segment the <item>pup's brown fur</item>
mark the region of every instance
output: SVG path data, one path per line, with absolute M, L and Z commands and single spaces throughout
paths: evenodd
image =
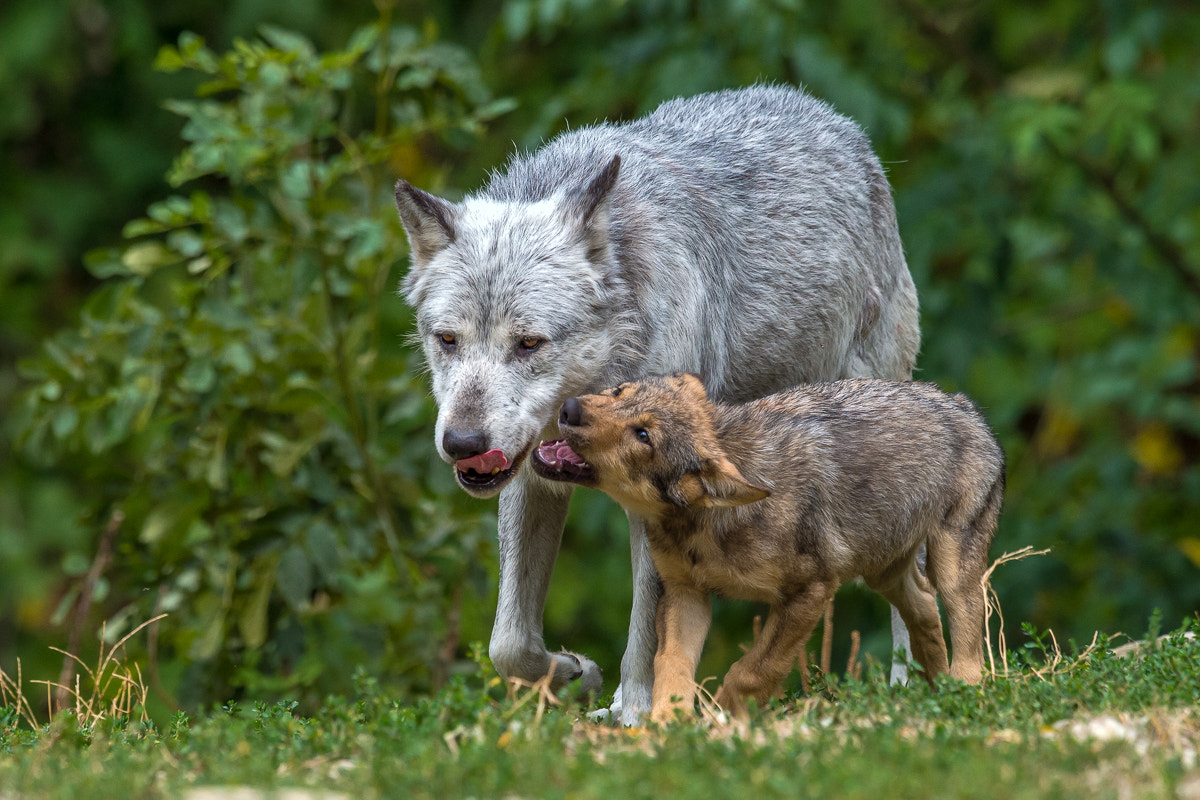
M 713 405 L 695 375 L 678 375 L 623 384 L 600 394 L 568 399 L 559 418 L 563 440 L 542 444 L 531 462 L 540 475 L 596 487 L 645 518 L 654 561 L 665 588 L 658 609 L 652 719 L 670 721 L 678 708 L 693 709 L 695 668 L 711 621 L 709 593 L 767 602 L 771 608 L 760 637 L 748 653 L 731 667 L 715 699 L 726 709 L 743 714 L 745 697 L 763 702 L 776 693 L 839 584 L 858 576 L 898 608 L 912 636 L 913 654 L 929 679 L 944 673 L 974 684 L 982 678 L 984 591 L 981 583 L 1005 488 L 1003 454 L 985 421 L 965 395 L 946 395 L 931 384 L 860 379 L 804 386 L 742 405 Z M 941 593 L 948 617 L 954 661 L 949 667 L 934 591 Z M 916 553 L 926 544 L 928 578 L 917 568 Z

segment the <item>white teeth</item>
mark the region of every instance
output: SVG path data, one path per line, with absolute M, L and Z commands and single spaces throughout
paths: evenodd
M 499 467 L 494 467 L 490 474 L 494 476 L 495 475 L 499 473 L 501 471 Z

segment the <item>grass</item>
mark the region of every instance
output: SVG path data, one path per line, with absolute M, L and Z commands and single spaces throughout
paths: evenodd
M 1192 620 L 1156 642 L 1119 657 L 1105 637 L 1064 654 L 1050 636 L 1027 627 L 1028 643 L 1008 653 L 1007 670 L 976 688 L 949 681 L 932 690 L 922 682 L 891 688 L 878 668 L 861 680 L 839 680 L 812 670 L 809 695 L 792 697 L 758 711 L 747 728 L 709 718 L 668 727 L 625 730 L 583 721 L 585 709 L 554 697 L 535 684 L 508 692 L 485 668 L 430 698 L 407 704 L 391 699 L 375 681 L 360 675 L 354 698 L 331 698 L 314 717 L 296 716 L 294 704 L 228 705 L 192 720 L 181 713 L 163 729 L 135 715 L 61 714 L 49 724 L 30 728 L 27 708 L 14 704 L 11 685 L 0 713 L 0 798 L 227 797 L 239 786 L 245 797 L 476 798 L 808 797 L 1133 798 L 1200 798 L 1200 622 Z

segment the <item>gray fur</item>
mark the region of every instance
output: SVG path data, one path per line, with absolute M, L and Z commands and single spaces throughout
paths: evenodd
M 862 130 L 824 104 L 791 87 L 759 86 L 667 102 L 643 119 L 621 125 L 604 124 L 565 133 L 532 155 L 515 157 L 484 189 L 454 205 L 400 182 L 395 195 L 414 255 L 402 292 L 417 311 L 418 333 L 426 352 L 439 409 L 435 442 L 444 459 L 446 431 L 475 431 L 517 467 L 491 487 L 463 486 L 477 497 L 500 493 L 501 595 L 489 653 L 501 674 L 537 680 L 558 657 L 557 676 L 599 679 L 593 662 L 547 654 L 542 639 L 542 609 L 570 492 L 546 484 L 523 466 L 532 446 L 551 433 L 562 400 L 649 373 L 698 372 L 715 400 L 742 402 L 800 383 L 854 376 L 909 379 L 919 344 L 916 294 L 901 249 L 889 186 Z M 649 708 L 654 641 L 653 612 L 659 582 L 645 553 L 643 522 L 631 518 L 636 602 L 616 705 L 628 724 Z M 542 342 L 533 352 L 520 351 L 516 343 L 529 336 Z M 442 343 L 442 334 L 453 335 L 453 348 Z

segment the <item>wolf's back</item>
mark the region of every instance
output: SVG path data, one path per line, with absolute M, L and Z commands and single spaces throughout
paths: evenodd
M 644 352 L 665 357 L 646 361 L 644 372 L 697 371 L 713 394 L 722 401 L 747 399 L 803 382 L 863 375 L 902 379 L 910 376 L 919 340 L 915 291 L 902 254 L 890 191 L 878 160 L 859 126 L 822 102 L 794 88 L 764 85 L 668 101 L 647 117 L 624 124 L 604 124 L 565 132 L 533 154 L 518 155 L 479 194 L 500 202 L 538 202 L 579 193 L 615 155 L 621 158 L 620 176 L 611 193 L 611 238 L 618 272 L 643 323 Z
M 832 168 L 860 172 L 863 164 L 878 164 L 866 138 L 855 122 L 836 113 L 828 104 L 791 87 L 762 85 L 744 89 L 723 91 L 667 101 L 649 115 L 623 124 L 602 123 L 565 132 L 532 154 L 515 154 L 504 172 L 497 175 L 479 194 L 501 201 L 534 202 L 550 198 L 557 192 L 581 189 L 614 154 L 621 154 L 625 188 L 645 186 L 643 179 L 666 168 L 667 176 L 688 184 L 702 177 L 717 178 L 717 186 L 769 169 L 783 169 L 779 177 Z M 830 159 L 802 165 L 794 160 L 798 153 Z M 646 191 L 645 199 L 671 202 L 659 192 Z

